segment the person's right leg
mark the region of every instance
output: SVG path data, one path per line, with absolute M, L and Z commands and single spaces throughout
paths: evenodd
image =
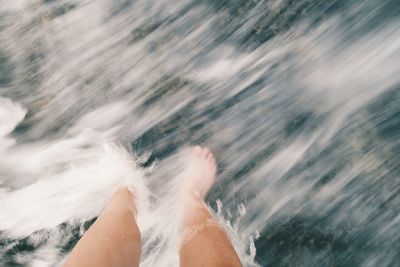
M 141 248 L 141 238 L 139 229 L 135 219 L 136 209 L 132 193 L 126 188 L 121 188 L 115 193 L 106 207 L 97 220 L 82 237 L 72 251 L 63 267 L 137 267 L 139 263 Z
M 215 181 L 216 164 L 213 156 L 209 150 L 205 148 L 195 147 L 193 150 L 188 168 L 186 174 L 188 175 L 185 187 L 186 199 L 183 223 L 182 235 L 182 241 L 180 249 L 180 267 L 195 267 L 199 266 L 216 267 L 237 267 L 242 266 L 240 260 L 235 251 L 224 230 L 212 216 L 206 207 L 203 201 L 204 196 Z

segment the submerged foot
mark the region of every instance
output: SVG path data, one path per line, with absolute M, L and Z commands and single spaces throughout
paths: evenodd
M 186 194 L 189 199 L 194 200 L 203 200 L 205 196 L 215 181 L 216 171 L 217 168 L 215 159 L 213 155 L 208 148 L 203 148 L 199 146 L 195 146 L 192 150 L 190 155 L 189 162 L 186 169 L 185 178 L 186 179 L 185 183 L 186 185 L 184 189 Z
M 105 212 L 121 210 L 123 210 L 131 212 L 136 219 L 137 214 L 137 210 L 134 196 L 132 192 L 126 187 L 122 187 L 116 191 L 110 200 L 107 206 L 106 207 Z

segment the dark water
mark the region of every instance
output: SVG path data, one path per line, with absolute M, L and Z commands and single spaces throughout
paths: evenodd
M 78 149 L 95 148 L 96 139 L 107 138 L 122 144 L 132 154 L 143 156 L 141 166 L 148 169 L 190 144 L 205 144 L 213 150 L 219 163 L 219 180 L 207 199 L 214 209 L 223 204 L 219 216 L 233 224 L 236 246 L 246 266 L 400 266 L 400 87 L 400 3 L 396 1 L 335 1 L 287 0 L 265 1 L 243 0 L 173 1 L 125 0 L 47 1 L 0 1 L 0 95 L 27 109 L 26 116 L 10 134 L 16 144 L 1 146 L 0 185 L 5 190 L 2 199 L 11 198 L 13 192 L 21 191 L 39 181 L 47 168 L 63 174 L 70 158 L 80 157 L 74 149 L 68 149 L 66 159 L 34 167 L 20 162 L 36 157 L 38 149 L 25 155 L 21 150 L 37 147 L 43 149 L 80 135 L 84 128 L 96 131 Z M 93 216 L 81 216 L 78 224 L 64 217 L 56 228 L 22 222 L 18 220 L 35 220 L 35 214 L 16 216 L 11 201 L 1 206 L 0 229 L 4 237 L 0 242 L 1 264 L 5 266 L 54 266 L 73 246 L 90 222 Z M 152 245 L 163 256 L 163 237 L 158 237 L 159 245 L 149 242 L 144 245 L 143 265 L 153 266 L 157 261 L 149 256 Z M 12 121 L 14 110 L 2 120 L 0 109 L 0 124 Z M 162 188 L 164 182 L 153 177 L 152 183 Z M 48 213 L 33 202 L 32 209 Z

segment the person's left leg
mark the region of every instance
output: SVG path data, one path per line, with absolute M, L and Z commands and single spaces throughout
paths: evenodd
M 180 255 L 180 267 L 200 267 L 204 266 L 211 267 L 241 267 L 242 265 L 238 256 L 228 236 L 220 224 L 212 215 L 206 207 L 204 200 L 206 194 L 215 181 L 217 168 L 215 158 L 209 149 L 197 146 L 192 151 L 186 171 L 187 179 L 182 191 L 186 195 L 184 213 L 182 225 L 182 240 L 179 253 Z
M 135 219 L 136 209 L 133 199 L 132 193 L 125 188 L 122 188 L 114 194 L 110 202 L 96 221 L 83 236 L 72 251 L 64 266 L 65 267 L 129 267 L 138 266 L 141 252 L 141 239 L 140 232 Z

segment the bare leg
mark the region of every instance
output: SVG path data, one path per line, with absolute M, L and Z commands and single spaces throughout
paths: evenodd
M 205 206 L 203 199 L 205 195 L 215 180 L 216 165 L 214 157 L 209 150 L 205 148 L 196 147 L 193 149 L 191 161 L 189 164 L 187 174 L 190 176 L 185 188 L 187 195 L 186 207 L 184 212 L 183 231 L 183 235 L 180 250 L 180 266 L 184 267 L 188 266 L 193 267 L 201 266 L 216 267 L 237 267 L 242 266 L 238 257 L 232 245 L 223 229 L 213 217 Z
M 136 211 L 132 195 L 125 187 L 114 194 L 110 202 L 97 220 L 84 235 L 72 251 L 64 266 L 67 267 L 91 267 L 95 266 L 102 267 L 130 267 L 139 265 L 141 245 L 141 239 L 139 230 L 135 220 L 135 215 Z

